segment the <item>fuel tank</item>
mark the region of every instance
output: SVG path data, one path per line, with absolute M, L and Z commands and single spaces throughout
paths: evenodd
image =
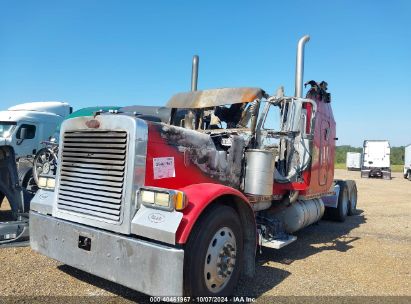
M 291 233 L 295 232 L 316 222 L 321 219 L 324 213 L 324 202 L 320 199 L 312 199 L 310 200 L 298 201 L 294 203 L 285 209 L 280 212 L 276 217 L 280 217 L 284 224 L 284 228 L 287 233 Z

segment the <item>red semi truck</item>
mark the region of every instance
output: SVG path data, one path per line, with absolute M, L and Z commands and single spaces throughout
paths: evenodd
M 228 88 L 197 91 L 198 56 L 194 58 L 192 82 L 192 91 L 175 95 L 161 111 L 169 110 L 169 119 L 166 124 L 154 115 L 139 118 L 132 113 L 98 113 L 94 116 L 73 118 L 64 122 L 61 129 L 58 172 L 54 188 L 42 188 L 31 202 L 30 225 L 31 249 L 64 263 L 153 296 L 226 296 L 232 294 L 241 274 L 252 278 L 255 271 L 255 258 L 258 247 L 263 246 L 279 249 L 296 240 L 294 232 L 320 220 L 325 212 L 338 221 L 355 212 L 357 197 L 356 184 L 352 181 L 333 181 L 336 128 L 326 83 L 307 82 L 310 86 L 306 98 L 302 98 L 303 60 L 304 45 L 309 39 L 308 35 L 299 40 L 297 51 L 296 90 L 294 96 L 286 97 L 281 86 L 273 96 L 259 88 Z

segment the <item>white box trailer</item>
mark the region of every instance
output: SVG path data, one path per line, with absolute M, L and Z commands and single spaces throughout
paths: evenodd
M 361 166 L 362 154 L 359 152 L 347 152 L 346 157 L 346 164 L 347 170 L 352 171 L 357 170 L 355 171 L 359 171 L 361 170 Z
M 405 147 L 404 156 L 404 178 L 406 178 L 411 181 L 411 144 L 410 144 Z
M 363 158 L 361 170 L 361 178 L 376 177 L 381 177 L 385 179 L 391 179 L 390 156 L 390 145 L 388 140 L 365 140 L 363 146 Z

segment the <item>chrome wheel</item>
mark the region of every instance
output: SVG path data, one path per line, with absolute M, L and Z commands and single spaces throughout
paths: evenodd
M 348 215 L 355 215 L 356 213 L 358 197 L 358 193 L 356 184 L 355 182 L 351 180 L 347 180 L 346 182 L 349 192 L 349 200 Z
M 357 191 L 353 191 L 351 198 L 351 207 L 352 211 L 355 211 L 356 210 L 357 200 Z
M 236 262 L 236 253 L 237 247 L 235 235 L 231 229 L 227 227 L 220 228 L 212 238 L 207 250 L 207 252 L 204 263 L 204 277 L 206 286 L 209 291 L 213 293 L 217 293 L 222 290 L 229 281 L 234 270 Z
M 349 201 L 348 194 L 348 190 L 344 189 L 343 195 L 342 208 L 343 214 L 345 217 L 348 213 Z
M 37 154 L 34 159 L 33 166 L 33 174 L 36 184 L 38 184 L 40 175 L 44 174 L 45 175 L 54 175 L 56 174 L 57 166 L 57 158 L 55 153 L 53 150 L 46 148 L 42 148 Z

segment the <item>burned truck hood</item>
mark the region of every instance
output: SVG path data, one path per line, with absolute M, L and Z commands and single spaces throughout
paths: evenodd
M 171 108 L 187 108 L 189 109 L 213 107 L 231 104 L 253 102 L 254 100 L 262 98 L 265 94 L 263 90 L 259 88 L 251 88 L 247 87 L 245 88 L 226 88 L 197 91 L 179 93 L 173 96 L 167 103 L 166 107 Z

